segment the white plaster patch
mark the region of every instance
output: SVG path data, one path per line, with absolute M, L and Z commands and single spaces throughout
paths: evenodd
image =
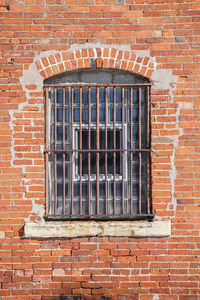
M 171 235 L 171 220 L 165 221 L 156 221 L 152 222 L 144 221 L 109 221 L 105 222 L 85 221 L 46 221 L 35 223 L 37 222 L 26 222 L 24 229 L 24 238 L 53 238 L 57 237 L 63 238 L 91 236 L 114 236 L 118 237 L 122 236 L 137 237 L 165 237 Z
M 5 238 L 5 232 L 4 231 L 0 231 L 0 236 L 1 240 L 3 238 Z
M 153 88 L 156 89 L 161 89 L 168 90 L 172 92 L 173 89 L 172 86 L 174 87 L 177 81 L 177 76 L 172 75 L 172 71 L 170 70 L 162 69 L 158 69 L 160 70 L 155 70 L 152 74 L 151 79 L 153 82 Z

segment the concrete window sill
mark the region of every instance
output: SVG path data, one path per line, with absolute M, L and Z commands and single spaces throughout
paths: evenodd
M 171 235 L 171 223 L 170 219 L 165 221 L 155 221 L 151 222 L 145 221 L 108 221 L 104 222 L 96 221 L 53 221 L 31 222 L 26 222 L 24 229 L 24 238 L 70 238 L 74 237 L 105 236 L 112 236 L 119 237 L 123 236 L 130 237 L 165 237 Z

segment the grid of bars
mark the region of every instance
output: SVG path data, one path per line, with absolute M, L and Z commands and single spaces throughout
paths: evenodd
M 45 114 L 46 118 L 45 139 L 46 187 L 46 216 L 51 218 L 80 219 L 85 219 L 89 218 L 100 219 L 148 217 L 152 215 L 151 210 L 150 155 L 150 84 L 111 84 L 107 85 L 101 84 L 69 84 L 65 85 L 45 85 Z M 87 141 L 82 138 L 87 136 Z M 95 161 L 95 166 L 90 164 Z

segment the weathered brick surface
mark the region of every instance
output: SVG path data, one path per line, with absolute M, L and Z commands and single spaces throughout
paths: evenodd
M 48 300 L 65 299 L 79 299 L 184 300 L 197 300 L 200 294 L 199 278 L 200 248 L 199 230 L 200 160 L 200 31 L 200 1 L 190 0 L 181 1 L 175 0 L 164 1 L 150 0 L 34 0 L 0 0 L 1 43 L 0 48 L 0 234 L 0 299 L 44 299 Z M 62 239 L 22 239 L 25 220 L 39 221 L 43 214 L 36 208 L 44 206 L 44 159 L 43 155 L 44 135 L 44 118 L 43 91 L 34 77 L 24 86 L 25 72 L 35 72 L 41 80 L 60 73 L 77 69 L 91 68 L 92 59 L 96 59 L 96 66 L 103 69 L 113 68 L 130 71 L 155 81 L 155 74 L 160 74 L 163 85 L 152 87 L 152 196 L 156 219 L 172 220 L 172 235 L 166 238 L 102 237 Z M 176 79 L 170 81 L 169 88 L 164 84 L 170 74 Z

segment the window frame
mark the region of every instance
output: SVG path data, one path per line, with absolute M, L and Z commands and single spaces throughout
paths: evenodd
M 85 220 L 90 219 L 113 220 L 123 220 L 121 219 L 130 220 L 145 219 L 149 219 L 153 218 L 151 196 L 151 157 L 150 124 L 150 89 L 151 83 L 122 84 L 92 84 L 88 83 L 84 84 L 60 84 L 44 84 L 45 96 L 45 156 L 45 195 L 46 200 L 45 204 L 45 219 L 48 220 Z M 129 163 L 126 157 L 127 162 L 125 163 L 125 155 L 128 157 L 127 153 L 130 152 L 130 157 L 132 157 L 132 152 L 138 151 L 139 158 L 139 167 L 140 171 L 139 178 L 141 184 L 141 152 L 143 151 L 149 153 L 148 158 L 147 179 L 148 183 L 148 193 L 149 193 L 147 201 L 148 209 L 148 213 L 144 214 L 141 213 L 141 207 L 139 213 L 137 214 L 115 216 L 111 215 L 94 215 L 96 216 L 88 215 L 58 215 L 50 215 L 48 210 L 49 204 L 49 194 L 48 190 L 49 186 L 48 180 L 49 181 L 48 175 L 49 169 L 48 164 L 48 154 L 52 151 L 49 147 L 48 143 L 49 137 L 49 129 L 50 121 L 48 100 L 49 102 L 49 95 L 48 88 L 53 87 L 56 92 L 56 88 L 60 88 L 71 87 L 85 87 L 83 86 L 92 87 L 90 86 L 101 87 L 111 86 L 115 87 L 119 86 L 123 88 L 127 86 L 132 88 L 135 87 L 139 87 L 140 94 L 139 97 L 140 104 L 139 105 L 139 119 L 140 127 L 139 125 L 140 137 L 141 135 L 141 87 L 146 86 L 147 92 L 147 117 L 146 121 L 148 125 L 147 142 L 147 148 L 141 150 L 141 137 L 139 143 L 139 150 L 133 149 L 126 149 L 123 146 L 123 168 L 124 170 L 124 165 Z M 72 132 L 72 147 L 71 151 L 73 152 L 75 142 L 74 137 L 74 132 Z M 72 188 L 73 183 L 75 178 L 73 173 L 71 185 Z M 74 156 L 75 152 L 71 156 L 74 164 Z M 79 127 L 77 126 L 73 126 L 73 131 Z M 140 207 L 141 205 L 141 198 L 139 202 Z M 54 153 L 57 152 L 54 148 Z M 73 110 L 73 103 L 72 105 L 72 112 Z M 131 111 L 132 109 L 132 103 L 131 105 Z M 93 179 L 97 181 L 97 178 Z M 115 129 L 118 127 L 116 125 Z M 109 128 L 107 126 L 107 131 Z M 64 153 L 65 151 L 61 151 Z

